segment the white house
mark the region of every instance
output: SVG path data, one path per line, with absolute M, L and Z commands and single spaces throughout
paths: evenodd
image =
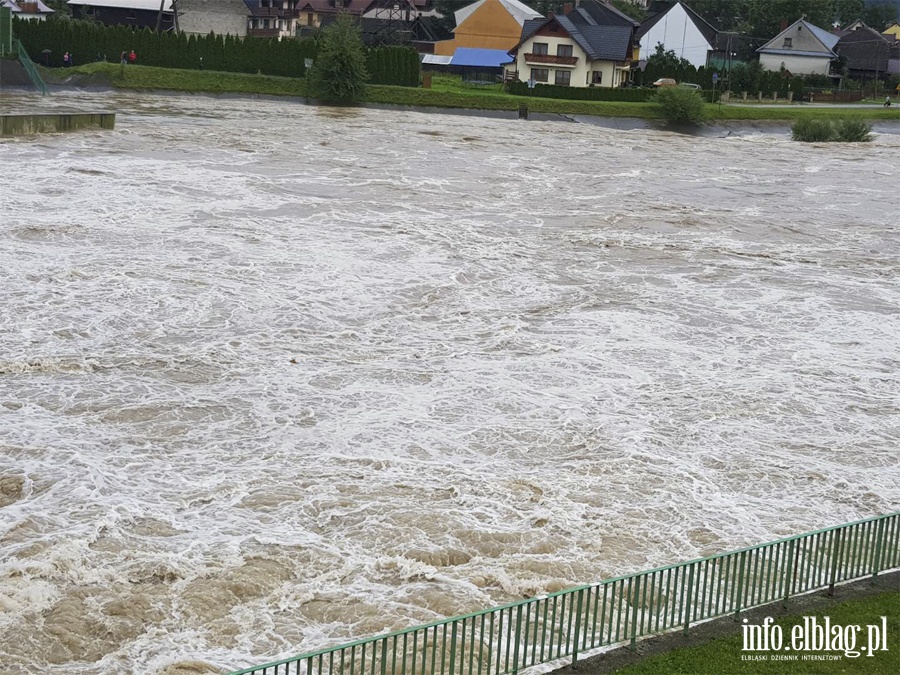
M 39 0 L 0 0 L 0 7 L 8 7 L 11 11 L 12 15 L 18 18 L 43 21 L 55 12 L 44 3 Z
M 578 87 L 618 87 L 628 80 L 636 47 L 633 25 L 600 25 L 587 9 L 580 7 L 573 9 L 567 6 L 568 13 L 544 19 L 525 21 L 520 41 L 509 53 L 514 59 L 512 66 L 507 66 L 507 73 L 514 72 L 517 79 L 524 82 L 532 80 L 536 83 Z
M 640 40 L 640 52 L 642 61 L 646 60 L 655 52 L 657 45 L 662 44 L 666 51 L 672 50 L 680 58 L 684 58 L 696 67 L 706 66 L 709 53 L 715 50 L 718 31 L 689 7 L 681 2 L 677 2 L 666 10 L 655 15 L 643 22 L 638 30 L 637 35 Z
M 783 67 L 794 75 L 830 75 L 830 62 L 838 56 L 833 50 L 841 38 L 800 18 L 757 51 L 760 55 L 760 63 L 765 70 L 778 71 Z

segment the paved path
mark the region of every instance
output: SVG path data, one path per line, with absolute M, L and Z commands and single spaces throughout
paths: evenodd
M 722 104 L 733 107 L 750 108 L 777 108 L 794 107 L 794 106 L 806 108 L 846 108 L 850 109 L 883 108 L 883 101 L 880 103 L 866 103 L 862 104 L 856 103 L 808 103 L 774 104 L 756 103 L 752 104 L 739 102 L 736 103 L 730 102 Z M 895 103 L 890 107 L 893 109 L 897 108 L 900 103 Z

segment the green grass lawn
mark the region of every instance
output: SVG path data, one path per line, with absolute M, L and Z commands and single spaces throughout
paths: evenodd
M 887 643 L 888 651 L 879 651 L 870 657 L 863 655 L 856 658 L 844 657 L 838 661 L 741 661 L 742 654 L 763 654 L 768 652 L 742 652 L 742 634 L 715 640 L 701 646 L 680 649 L 647 658 L 639 663 L 614 671 L 619 675 L 815 675 L 823 674 L 895 675 L 900 672 L 900 592 L 891 591 L 869 597 L 838 603 L 828 609 L 812 613 L 822 621 L 828 615 L 832 626 L 861 625 L 862 630 L 857 641 L 857 647 L 866 644 L 866 625 L 880 625 L 882 616 L 888 616 Z M 776 620 L 775 625 L 781 626 L 786 644 L 790 642 L 791 628 L 803 624 L 802 616 L 791 616 Z M 836 654 L 840 652 L 822 652 L 814 654 Z M 783 651 L 778 654 L 791 654 Z
M 432 89 L 374 85 L 369 86 L 363 102 L 371 103 L 451 108 L 494 110 L 516 110 L 523 101 L 531 111 L 554 114 L 657 119 L 661 116 L 658 107 L 652 103 L 584 101 L 515 96 L 502 91 L 500 85 L 479 86 L 465 85 L 458 77 L 434 76 Z M 303 97 L 307 95 L 306 83 L 304 79 L 224 72 L 174 69 L 104 63 L 91 63 L 69 69 L 41 69 L 49 82 L 60 82 L 70 75 L 92 76 L 96 82 L 106 81 L 116 88 L 142 90 L 169 90 L 196 93 L 239 93 Z M 788 120 L 840 116 L 841 110 L 787 106 L 775 108 L 758 108 L 711 104 L 706 106 L 708 120 Z M 851 113 L 871 120 L 900 120 L 900 106 L 889 108 L 867 108 Z

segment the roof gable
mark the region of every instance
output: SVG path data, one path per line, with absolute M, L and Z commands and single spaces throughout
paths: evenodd
M 521 25 L 528 19 L 543 18 L 542 15 L 518 0 L 498 0 L 515 20 Z M 477 1 L 458 10 L 454 14 L 457 28 L 474 13 L 484 5 L 488 0 L 477 0 Z
M 718 30 L 706 21 L 690 7 L 681 2 L 677 2 L 665 10 L 651 17 L 642 23 L 636 33 L 640 39 L 652 28 L 671 12 L 676 11 L 680 11 L 684 13 L 687 18 L 696 28 L 707 42 L 711 48 L 715 48 L 717 40 Z
M 763 53 L 788 54 L 793 53 L 807 55 L 814 55 L 819 52 L 822 56 L 836 56 L 833 50 L 841 38 L 811 24 L 803 19 L 799 19 L 782 31 L 766 44 L 759 48 L 756 52 Z M 784 38 L 792 38 L 804 29 L 813 38 L 809 49 L 805 48 L 792 50 L 782 46 Z
M 584 0 L 579 6 L 577 11 L 590 16 L 595 21 L 596 25 L 621 26 L 626 26 L 636 28 L 641 24 L 610 5 L 599 0 Z
M 569 15 L 558 15 L 542 21 L 530 21 L 525 24 L 520 41 L 509 53 L 515 52 L 525 42 L 545 27 L 556 24 L 586 53 L 590 60 L 603 60 L 624 61 L 630 57 L 633 26 L 600 25 L 590 16 L 584 16 L 572 11 Z
M 847 59 L 847 65 L 850 70 L 888 71 L 893 42 L 869 27 L 864 27 L 853 31 L 840 39 L 836 47 L 837 53 Z
M 55 11 L 46 5 L 40 0 L 28 0 L 24 1 L 8 0 L 3 0 L 0 4 L 0 6 L 7 7 L 14 13 L 20 13 L 28 11 L 35 11 L 39 14 L 51 14 Z M 24 8 L 19 6 L 24 4 Z

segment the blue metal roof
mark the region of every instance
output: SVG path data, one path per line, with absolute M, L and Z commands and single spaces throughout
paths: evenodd
M 508 53 L 504 50 L 476 48 L 464 48 L 460 47 L 455 50 L 450 65 L 455 66 L 484 67 L 498 68 L 512 60 Z

